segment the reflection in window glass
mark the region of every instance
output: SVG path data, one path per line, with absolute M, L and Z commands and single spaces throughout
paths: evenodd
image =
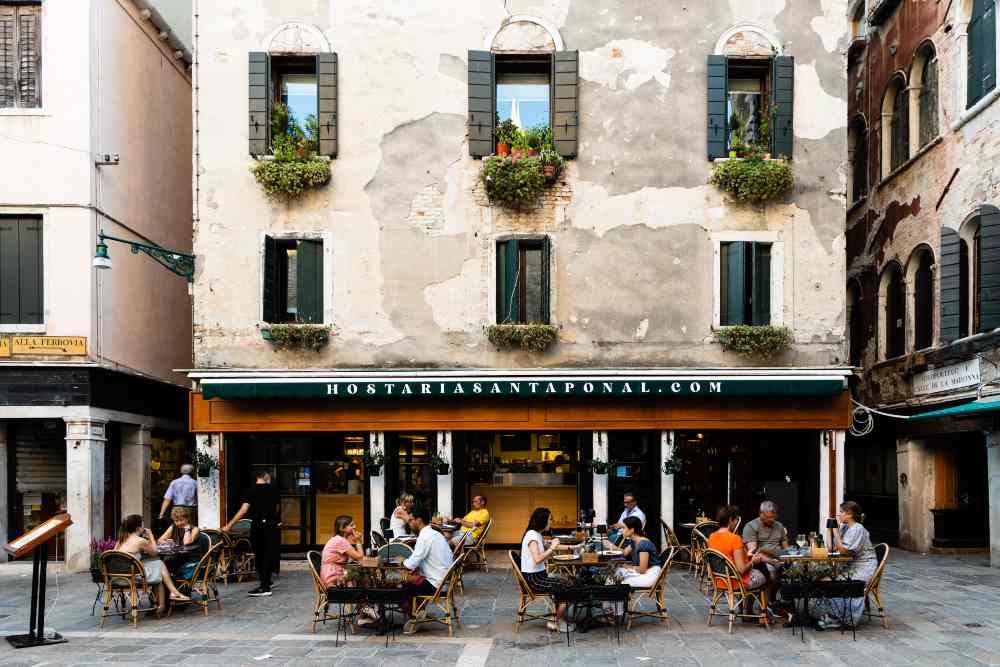
M 499 73 L 497 77 L 497 88 L 496 92 L 497 112 L 501 121 L 511 118 L 521 129 L 539 125 L 549 125 L 550 117 L 550 94 L 549 77 L 541 74 Z
M 747 146 L 758 142 L 762 107 L 761 81 L 757 79 L 733 79 L 729 81 L 727 111 L 729 119 L 729 146 Z
M 525 321 L 529 323 L 541 323 L 545 321 L 542 311 L 542 251 L 540 247 L 526 249 L 524 254 L 526 267 L 524 279 L 525 283 Z
M 297 313 L 297 249 L 289 247 L 286 251 L 286 257 L 287 267 L 286 271 L 287 281 L 286 306 L 286 313 L 293 315 Z
M 309 134 L 306 130 L 307 126 L 316 122 L 317 105 L 317 78 L 315 74 L 289 74 L 281 75 L 281 101 L 289 108 L 289 125 L 295 122 L 303 134 Z

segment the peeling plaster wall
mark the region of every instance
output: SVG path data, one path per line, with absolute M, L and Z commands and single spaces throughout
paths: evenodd
M 848 277 L 858 278 L 867 289 L 860 312 L 865 324 L 862 361 L 867 370 L 859 388 L 861 399 L 873 405 L 901 402 L 912 398 L 911 375 L 926 369 L 913 354 L 913 284 L 907 283 L 906 329 L 908 358 L 886 362 L 879 322 L 885 315 L 878 302 L 877 280 L 889 262 L 898 262 L 905 268 L 919 245 L 928 245 L 939 262 L 941 226 L 958 230 L 964 220 L 982 203 L 1000 204 L 1000 174 L 994 169 L 1000 158 L 1000 105 L 992 104 L 957 131 L 951 128 L 965 108 L 965 100 L 957 98 L 968 69 L 959 47 L 964 0 L 948 3 L 903 3 L 878 31 L 871 32 L 867 47 L 849 73 L 849 119 L 863 114 L 868 120 L 869 196 L 847 212 Z M 883 92 L 894 74 L 903 71 L 909 77 L 916 50 L 929 39 L 934 44 L 938 59 L 940 140 L 912 158 L 909 164 L 880 182 L 882 133 L 881 114 Z M 939 275 L 935 274 L 934 342 L 940 348 Z
M 358 0 L 248 0 L 239 4 L 202 2 L 198 22 L 201 132 L 200 223 L 194 234 L 199 267 L 194 300 L 196 365 L 202 367 L 748 365 L 752 362 L 723 352 L 712 338 L 713 233 L 723 231 L 773 231 L 784 244 L 784 322 L 796 332 L 794 349 L 769 363 L 781 365 L 829 365 L 845 363 L 844 212 L 847 23 L 842 2 L 825 0 L 672 3 L 608 0 L 486 0 L 464 3 L 363 3 Z M 467 155 L 466 51 L 483 48 L 509 13 L 534 15 L 558 28 L 567 49 L 580 50 L 580 153 L 535 209 L 516 213 L 488 206 L 478 179 L 480 163 Z M 766 206 L 737 205 L 707 183 L 710 165 L 706 158 L 706 58 L 726 29 L 749 20 L 768 28 L 796 61 L 795 158 L 796 189 L 783 201 Z M 294 20 L 316 25 L 339 54 L 339 155 L 332 165 L 333 184 L 289 206 L 268 203 L 248 172 L 246 113 L 247 52 L 265 49 L 264 38 L 283 23 Z M 319 353 L 276 352 L 260 338 L 262 238 L 266 233 L 325 232 L 328 280 L 327 313 L 339 334 Z M 497 238 L 545 233 L 553 239 L 552 321 L 560 327 L 560 345 L 544 355 L 493 350 L 483 331 L 495 318 L 495 245 Z

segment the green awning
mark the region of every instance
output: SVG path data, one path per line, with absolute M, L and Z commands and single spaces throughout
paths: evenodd
M 205 399 L 325 398 L 330 400 L 395 398 L 419 400 L 423 398 L 467 398 L 482 399 L 514 396 L 558 399 L 562 397 L 617 397 L 625 400 L 669 396 L 700 396 L 733 397 L 760 396 L 793 398 L 799 396 L 836 396 L 846 391 L 846 377 L 840 373 L 734 373 L 729 369 L 720 373 L 650 372 L 558 372 L 514 373 L 462 371 L 448 372 L 312 374 L 254 374 L 196 373 L 201 390 Z
M 928 419 L 948 417 L 966 417 L 975 415 L 981 413 L 1000 410 L 1000 397 L 993 398 L 983 398 L 962 404 L 934 410 L 910 416 L 910 421 L 919 421 Z

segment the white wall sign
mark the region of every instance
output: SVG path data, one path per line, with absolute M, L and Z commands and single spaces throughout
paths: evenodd
M 980 360 L 977 358 L 972 360 L 935 369 L 916 374 L 913 378 L 913 395 L 920 395 L 936 393 L 944 391 L 978 385 L 981 381 Z

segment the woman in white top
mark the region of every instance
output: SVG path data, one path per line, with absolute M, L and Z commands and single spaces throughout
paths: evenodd
M 402 493 L 397 500 L 396 506 L 390 518 L 389 527 L 395 538 L 412 535 L 409 530 L 410 513 L 414 504 L 414 498 L 411 494 Z
M 551 510 L 543 507 L 534 510 L 522 539 L 520 555 L 520 569 L 527 582 L 534 592 L 549 593 L 566 587 L 566 583 L 559 579 L 548 576 L 545 570 L 545 561 L 552 556 L 560 544 L 558 539 L 553 539 L 548 549 L 545 549 L 542 533 L 549 529 Z M 557 623 L 551 621 L 546 624 L 550 630 L 564 632 L 568 630 L 564 617 L 566 605 L 561 603 L 556 609 Z
M 189 601 L 190 598 L 180 593 L 174 584 L 166 566 L 157 556 L 156 540 L 149 529 L 143 527 L 143 518 L 139 515 L 129 515 L 122 522 L 115 550 L 123 551 L 137 557 L 143 561 L 144 575 L 147 583 L 155 586 L 157 590 L 158 604 L 158 611 L 162 612 L 166 607 L 166 597 L 164 587 L 170 592 L 170 599 L 177 601 Z

